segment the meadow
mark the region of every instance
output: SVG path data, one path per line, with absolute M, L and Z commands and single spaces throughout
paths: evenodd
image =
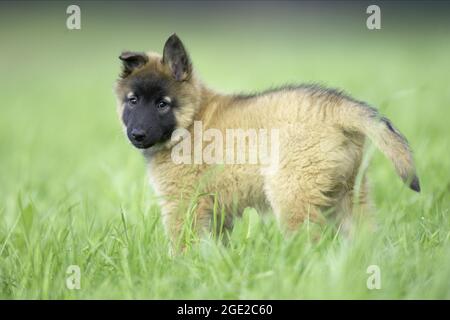
M 190 12 L 163 14 L 161 8 L 138 8 L 117 3 L 113 10 L 82 3 L 82 30 L 67 30 L 65 3 L 51 3 L 25 11 L 23 3 L 12 8 L 2 2 L 0 25 L 1 52 L 0 69 L 0 299 L 367 299 L 450 299 L 450 158 L 449 24 L 444 20 L 419 19 L 413 24 L 385 13 L 382 30 L 371 31 L 366 28 L 364 8 L 351 9 L 351 20 L 343 10 L 315 15 L 279 6 L 273 13 L 252 13 L 252 8 L 244 9 L 238 14 L 231 9 L 200 17 Z M 170 256 L 155 196 L 149 183 L 143 158 L 126 140 L 116 113 L 113 86 L 119 72 L 118 56 L 123 49 L 161 51 L 165 39 L 174 31 L 184 40 L 199 73 L 208 84 L 225 92 L 255 91 L 286 83 L 316 82 L 343 89 L 355 97 L 369 102 L 390 118 L 408 139 L 414 151 L 422 189 L 418 195 L 402 184 L 389 161 L 376 150 L 371 157 L 369 171 L 378 228 L 373 233 L 362 226 L 352 238 L 345 237 L 333 227 L 325 228 L 319 241 L 313 241 L 308 223 L 293 237 L 286 239 L 273 218 L 263 221 L 254 209 L 248 208 L 237 222 L 226 246 L 213 239 L 204 239 L 180 255 Z M 79 266 L 81 273 L 81 289 L 70 290 L 66 284 L 68 266 Z M 367 288 L 368 266 L 377 265 L 381 273 L 381 289 Z

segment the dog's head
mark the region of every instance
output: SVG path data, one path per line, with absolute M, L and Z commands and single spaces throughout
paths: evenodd
M 199 105 L 201 90 L 201 86 L 193 73 L 192 64 L 188 54 L 181 40 L 174 33 L 165 43 L 162 56 L 154 53 L 123 52 L 119 57 L 122 62 L 122 71 L 116 87 L 116 91 L 118 102 L 118 112 L 125 127 L 128 138 L 135 147 L 141 149 L 148 149 L 154 145 L 169 142 L 174 129 L 188 127 L 192 122 Z

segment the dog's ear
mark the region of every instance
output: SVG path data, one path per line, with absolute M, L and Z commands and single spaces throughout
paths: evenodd
M 130 74 L 133 70 L 142 66 L 146 63 L 148 62 L 148 57 L 145 53 L 135 52 L 131 52 L 125 51 L 127 52 L 122 52 L 122 53 L 119 57 L 119 58 L 122 62 L 122 72 L 120 76 L 124 78 Z
M 169 37 L 164 46 L 163 57 L 163 63 L 167 65 L 171 71 L 173 76 L 175 80 L 179 81 L 183 81 L 188 79 L 192 72 L 192 64 L 190 60 L 189 56 L 183 44 L 176 34 L 174 34 Z

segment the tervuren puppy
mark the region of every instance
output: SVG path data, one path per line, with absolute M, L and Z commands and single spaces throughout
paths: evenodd
M 289 86 L 252 95 L 230 95 L 217 92 L 205 86 L 194 71 L 189 55 L 179 38 L 174 34 L 165 43 L 163 54 L 127 52 L 121 53 L 122 71 L 116 87 L 119 114 L 125 128 L 128 138 L 135 147 L 141 149 L 148 163 L 152 185 L 160 200 L 164 225 L 171 240 L 176 241 L 180 236 L 188 211 L 193 212 L 193 226 L 196 231 L 211 230 L 214 212 L 225 213 L 225 226 L 230 226 L 234 216 L 239 214 L 247 207 L 272 209 L 281 225 L 290 230 L 295 230 L 305 220 L 322 223 L 324 219 L 324 212 L 334 212 L 336 216 L 346 218 L 352 214 L 355 182 L 362 159 L 364 142 L 367 137 L 392 161 L 398 174 L 409 187 L 419 193 L 420 187 L 411 152 L 406 140 L 387 118 L 380 116 L 374 108 L 341 92 L 314 85 Z M 200 121 L 204 130 L 212 128 L 225 136 L 228 129 L 277 129 L 279 134 L 277 164 L 266 165 L 217 161 L 218 165 L 194 162 L 190 164 L 179 163 L 173 159 L 173 150 L 187 138 L 195 144 L 200 138 L 194 137 L 195 121 Z M 367 179 L 363 176 L 358 198 L 361 206 L 367 203 Z M 190 135 L 173 139 L 172 135 L 176 129 L 182 129 Z M 226 151 L 224 145 L 219 144 L 218 154 Z M 250 150 L 238 151 L 250 156 Z M 220 170 L 209 170 L 215 166 Z

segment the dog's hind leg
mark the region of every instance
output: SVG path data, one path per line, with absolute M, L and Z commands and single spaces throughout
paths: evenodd
M 309 189 L 308 187 L 304 188 L 299 187 L 303 179 L 299 176 L 299 172 L 293 172 L 289 170 L 278 171 L 275 175 L 267 176 L 265 180 L 265 192 L 268 200 L 282 228 L 288 231 L 295 231 L 306 221 L 321 225 L 327 222 L 321 211 L 322 207 L 328 206 L 328 199 L 319 193 L 315 194 L 315 190 Z
M 366 175 L 364 175 L 359 186 L 355 187 L 354 184 L 349 191 L 345 192 L 343 196 L 337 204 L 336 207 L 336 219 L 340 229 L 345 235 L 350 235 L 353 231 L 355 224 L 363 220 L 367 223 L 372 230 L 375 226 L 373 219 L 373 210 L 374 212 L 373 204 L 370 197 L 369 186 L 368 180 Z

